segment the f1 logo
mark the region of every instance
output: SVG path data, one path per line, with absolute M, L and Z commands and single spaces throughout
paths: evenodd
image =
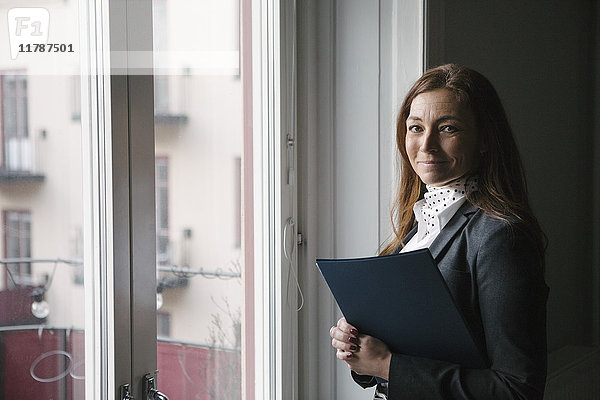
M 48 40 L 49 22 L 49 11 L 45 8 L 13 8 L 8 10 L 8 23 L 11 58 L 13 60 L 17 58 L 21 45 L 32 44 L 46 44 Z

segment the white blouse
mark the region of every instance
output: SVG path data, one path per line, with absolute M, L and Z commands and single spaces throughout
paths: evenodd
M 401 253 L 420 249 L 429 248 L 444 227 L 450 220 L 466 200 L 465 193 L 477 190 L 477 179 L 473 177 L 467 178 L 463 177 L 455 180 L 443 187 L 436 187 L 426 186 L 427 190 L 423 199 L 416 202 L 413 209 L 417 223 L 417 232 L 409 241 L 401 251 Z

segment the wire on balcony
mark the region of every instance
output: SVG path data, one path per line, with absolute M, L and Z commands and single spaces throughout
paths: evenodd
M 164 272 L 169 272 L 180 278 L 190 278 L 196 276 L 202 276 L 209 279 L 217 278 L 227 280 L 227 279 L 240 278 L 241 274 L 238 262 L 232 262 L 233 266 L 227 270 L 218 267 L 216 270 L 206 270 L 202 268 L 198 269 L 192 269 L 188 267 L 182 267 L 175 265 L 157 265 L 157 271 Z M 46 258 L 5 258 L 0 260 L 0 264 L 5 265 L 9 264 L 30 263 L 52 263 L 56 265 L 59 264 L 64 264 L 74 266 L 78 266 L 83 265 L 83 261 L 76 259 L 54 258 L 56 259 Z M 10 269 L 7 268 L 10 278 L 14 281 Z

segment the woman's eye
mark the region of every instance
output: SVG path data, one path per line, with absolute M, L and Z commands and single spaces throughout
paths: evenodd
M 441 127 L 440 126 L 440 131 L 444 133 L 453 133 L 457 131 L 457 128 L 453 126 L 449 125 L 445 125 Z
M 411 132 L 416 133 L 421 132 L 421 127 L 417 125 L 411 125 L 413 126 L 409 126 L 408 130 Z

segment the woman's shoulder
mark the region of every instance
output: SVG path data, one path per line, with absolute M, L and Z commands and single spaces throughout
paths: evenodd
M 487 235 L 502 232 L 509 232 L 512 228 L 511 224 L 509 221 L 496 217 L 473 205 L 471 206 L 464 215 L 468 217 L 467 229 L 479 235 Z
M 533 239 L 529 231 L 528 227 L 519 221 L 511 221 L 494 216 L 477 207 L 473 207 L 474 211 L 470 217 L 466 227 L 466 233 L 482 242 L 498 241 L 502 243 L 513 244 L 516 242 L 531 242 Z

